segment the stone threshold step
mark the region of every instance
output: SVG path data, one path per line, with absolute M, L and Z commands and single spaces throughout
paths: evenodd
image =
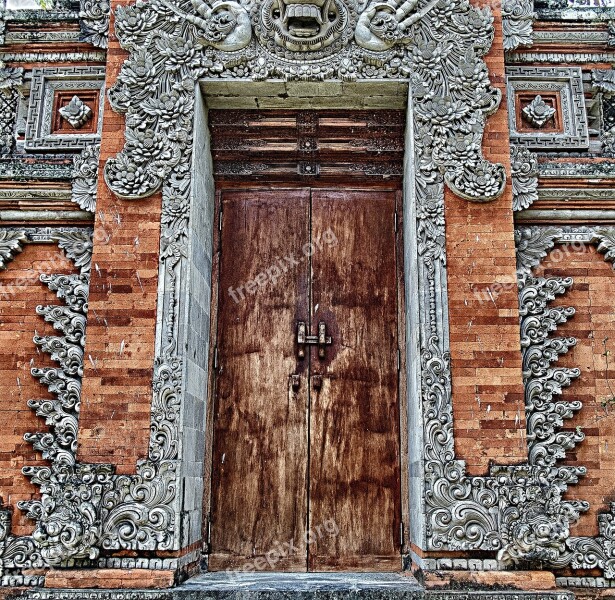
M 388 574 L 376 573 L 233 573 L 218 572 L 199 575 L 188 580 L 176 588 L 164 590 L 110 590 L 88 589 L 33 589 L 18 598 L 25 600 L 575 600 L 572 592 L 557 590 L 550 591 L 490 590 L 469 589 L 459 590 L 425 590 L 410 574 L 392 573 Z

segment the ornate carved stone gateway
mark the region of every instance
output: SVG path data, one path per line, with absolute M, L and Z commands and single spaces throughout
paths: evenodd
M 590 73 L 561 59 L 566 66 L 510 66 L 497 85 L 508 90 L 509 132 L 490 130 L 489 117 L 501 108 L 501 91 L 492 84 L 486 58 L 495 37 L 493 13 L 466 0 L 143 0 L 117 7 L 109 39 L 109 3 L 86 0 L 56 8 L 71 25 L 61 40 L 105 48 L 116 39 L 127 54 L 116 80 L 106 91 L 112 110 L 125 117 L 123 150 L 101 151 L 107 118 L 102 108 L 105 69 L 96 63 L 100 54 L 76 51 L 87 65 L 66 66 L 72 55 L 63 48 L 50 67 L 36 53 L 2 51 L 0 67 L 0 139 L 4 173 L 0 172 L 0 273 L 7 273 L 36 244 L 54 245 L 75 269 L 48 270 L 38 278 L 60 300 L 32 310 L 55 331 L 34 335 L 31 374 L 50 394 L 28 400 L 28 406 L 49 428 L 23 436 L 41 460 L 21 469 L 37 489 L 16 503 L 3 496 L 0 508 L 0 577 L 4 585 L 43 585 L 42 569 L 142 569 L 187 572 L 200 562 L 202 541 L 207 545 L 211 515 L 203 512 L 208 377 L 219 355 L 211 343 L 212 274 L 218 268 L 212 247 L 224 220 L 215 202 L 214 165 L 206 102 L 210 90 L 239 90 L 264 112 L 275 93 L 280 120 L 308 97 L 326 97 L 336 109 L 358 108 L 350 93 L 385 97 L 392 88 L 407 101 L 403 178 L 391 211 L 404 233 L 394 250 L 403 257 L 403 345 L 397 368 L 406 380 L 406 492 L 410 515 L 400 533 L 406 561 L 426 571 L 451 568 L 482 570 L 546 569 L 600 570 L 601 580 L 615 588 L 615 507 L 598 517 L 598 534 L 577 534 L 575 524 L 593 507 L 575 486 L 588 471 L 581 460 L 564 463 L 567 452 L 580 449 L 587 435 L 576 423 L 588 393 L 574 392 L 584 375 L 574 349 L 583 340 L 568 329 L 580 307 L 574 278 L 552 263 L 542 272 L 541 264 L 555 247 L 577 241 L 615 263 L 615 209 L 587 217 L 594 201 L 612 202 L 613 77 L 599 54 L 600 68 Z M 122 209 L 132 210 L 159 192 L 161 198 L 158 264 L 150 328 L 154 331 L 148 447 L 132 471 L 81 451 L 82 385 L 90 367 L 98 378 L 97 363 L 86 347 L 86 326 L 110 329 L 104 318 L 89 311 L 93 294 L 112 296 L 116 281 L 92 257 L 109 244 L 108 221 L 124 227 Z M 519 317 L 519 347 L 492 350 L 493 379 L 509 377 L 515 366 L 502 368 L 507 353 L 516 357 L 520 413 L 507 431 L 522 429 L 518 448 L 501 453 L 482 470 L 468 464 L 453 417 L 456 333 L 452 312 L 460 313 L 461 297 L 451 288 L 483 280 L 474 271 L 480 248 L 460 268 L 455 240 L 446 226 L 466 228 L 476 244 L 493 235 L 486 279 L 518 291 L 518 306 L 500 305 L 488 286 L 484 302 L 494 304 L 503 327 Z M 570 34 L 560 31 L 551 41 L 542 28 L 534 29 L 535 6 L 523 0 L 503 5 L 503 48 L 514 63 L 529 45 L 538 55 Z M 24 225 L 1 203 L 31 201 L 68 202 L 73 211 L 56 209 L 34 216 L 40 223 Z M 315 120 L 307 118 L 294 132 L 302 159 L 314 158 Z M 127 269 L 146 298 L 136 263 L 141 231 L 130 242 L 114 240 L 133 261 Z M 504 165 L 487 159 L 511 155 L 511 205 L 489 212 L 505 195 L 507 180 Z M 23 512 L 34 526 L 15 533 L 15 508 Z M 31 33 L 9 29 L 6 38 L 16 47 Z M 508 219 L 508 241 L 497 238 L 498 219 Z M 608 44 L 607 24 L 587 44 Z M 314 181 L 315 170 L 297 169 L 297 182 Z M 572 206 L 552 217 L 552 204 L 563 198 Z M 563 144 L 571 162 L 548 160 Z M 44 43 L 58 34 L 52 27 L 32 37 Z M 258 181 L 270 186 L 266 165 L 258 172 Z M 126 346 L 118 334 L 116 356 L 122 358 Z M 388 184 L 400 171 L 376 174 Z M 487 317 L 477 314 L 477 339 Z M 126 598 L 150 597 L 150 592 L 129 592 Z M 387 137 L 371 150 L 387 152 Z M 449 222 L 450 206 L 464 206 Z M 30 597 L 58 597 L 43 589 Z M 0 34 L 9 21 L 0 14 Z M 458 260 L 454 278 L 448 261 Z M 515 280 L 501 283 L 503 270 Z M 99 168 L 107 189 L 98 187 Z M 47 162 L 36 171 L 43 151 Z

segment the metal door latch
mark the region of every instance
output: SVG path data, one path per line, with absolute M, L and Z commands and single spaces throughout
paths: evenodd
M 318 335 L 314 336 L 306 335 L 306 326 L 305 322 L 299 322 L 297 329 L 297 342 L 299 346 L 298 353 L 298 358 L 305 358 L 305 346 L 310 344 L 319 346 L 318 352 L 319 358 L 325 358 L 325 346 L 332 344 L 332 338 L 326 335 L 326 325 L 324 321 L 318 322 Z

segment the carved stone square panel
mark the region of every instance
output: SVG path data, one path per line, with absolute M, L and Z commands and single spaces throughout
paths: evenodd
M 577 67 L 564 68 L 540 67 L 510 67 L 506 69 L 510 133 L 512 142 L 531 148 L 549 150 L 587 149 L 589 145 L 589 138 L 581 69 Z
M 35 68 L 32 72 L 32 80 L 26 127 L 25 144 L 26 150 L 78 150 L 100 140 L 101 118 L 104 88 L 104 67 L 83 67 L 74 67 Z

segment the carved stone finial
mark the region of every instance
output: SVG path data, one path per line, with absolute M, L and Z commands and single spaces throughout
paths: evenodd
M 546 123 L 554 117 L 557 111 L 546 103 L 540 95 L 537 95 L 531 102 L 522 109 L 523 114 L 529 123 L 538 128 L 542 128 Z

